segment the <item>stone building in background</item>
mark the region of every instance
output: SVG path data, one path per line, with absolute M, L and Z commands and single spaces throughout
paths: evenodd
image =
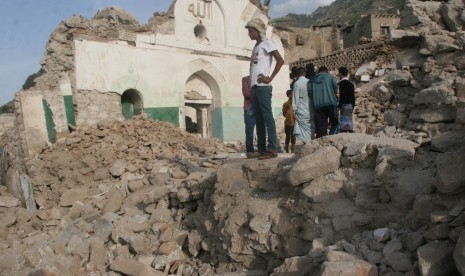
M 364 17 L 357 23 L 342 27 L 337 25 L 330 25 L 312 26 L 308 28 L 288 27 L 280 26 L 275 29 L 279 30 L 281 40 L 285 48 L 287 61 L 292 64 L 307 60 L 324 57 L 344 49 L 351 48 L 364 43 L 378 41 L 387 37 L 391 31 L 399 27 L 400 15 L 375 14 L 371 14 Z
M 375 41 L 387 37 L 391 31 L 399 27 L 400 19 L 400 15 L 386 14 L 371 14 L 362 18 L 360 22 L 346 26 L 341 29 L 341 34 L 343 42 L 343 48 L 349 48 L 355 46 L 361 43 Z
M 30 155 L 40 151 L 45 145 L 55 141 L 57 135 L 76 127 L 98 126 L 99 122 L 109 120 L 123 120 L 145 112 L 149 118 L 170 122 L 181 128 L 186 128 L 186 121 L 196 123 L 196 132 L 205 137 L 215 137 L 225 141 L 242 140 L 244 135 L 241 83 L 242 77 L 249 74 L 250 55 L 254 44 L 250 39 L 244 26 L 252 17 L 259 17 L 268 23 L 268 17 L 263 9 L 247 0 L 187 0 L 174 2 L 167 13 L 155 13 L 147 25 L 142 26 L 130 15 L 118 8 L 109 8 L 101 11 L 91 20 L 76 16 L 62 22 L 51 35 L 42 64 L 42 69 L 28 79 L 23 90 L 17 93 L 15 106 L 20 127 L 24 151 Z M 285 92 L 289 85 L 289 66 L 284 66 L 273 82 L 273 107 L 276 115 L 280 112 L 282 104 L 286 99 Z M 280 52 L 284 57 L 284 52 L 280 39 L 269 26 L 267 34 L 278 46 Z
M 276 27 L 280 32 L 280 36 L 284 46 L 287 60 L 291 64 L 302 60 L 306 60 L 325 56 L 342 49 L 340 30 L 338 25 L 323 25 L 321 26 L 313 26 L 309 28 L 285 27 Z

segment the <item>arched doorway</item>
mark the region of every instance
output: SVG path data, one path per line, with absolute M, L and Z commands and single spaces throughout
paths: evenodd
M 212 123 L 211 112 L 213 109 L 213 95 L 211 86 L 211 82 L 214 82 L 213 78 L 206 73 L 201 71 L 200 71 L 190 76 L 187 81 L 185 87 L 184 99 L 185 103 L 184 111 L 185 117 L 185 125 L 187 131 L 200 134 L 203 138 L 212 136 Z
M 142 113 L 143 107 L 142 97 L 138 91 L 134 89 L 128 89 L 122 94 L 121 98 L 122 114 L 126 119 L 130 119 L 135 115 L 139 115 Z

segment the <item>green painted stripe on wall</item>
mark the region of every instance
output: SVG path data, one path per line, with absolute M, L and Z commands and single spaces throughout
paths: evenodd
M 45 117 L 46 124 L 48 137 L 49 142 L 54 143 L 56 142 L 56 134 L 55 125 L 53 119 L 53 113 L 49 105 L 45 99 L 43 99 L 42 102 L 43 102 L 43 106 Z
M 67 95 L 63 96 L 64 103 L 66 116 L 68 125 L 76 126 L 76 121 L 74 112 L 74 108 L 72 95 Z
M 222 113 L 223 120 L 222 129 L 222 140 L 227 141 L 240 141 L 245 140 L 245 130 L 243 112 L 243 107 L 225 107 L 221 109 Z
M 222 134 L 221 139 L 225 141 L 245 141 L 245 132 L 244 115 L 244 111 L 242 107 L 238 108 L 234 107 L 221 108 L 222 118 L 224 118 L 222 126 Z M 282 108 L 273 108 L 273 116 L 276 122 L 277 115 L 278 117 L 282 111 Z
M 212 136 L 221 140 L 224 140 L 223 125 L 223 115 L 221 107 L 216 109 L 212 110 L 211 115 L 211 120 Z
M 177 107 L 165 107 L 161 108 L 146 108 L 145 111 L 147 114 L 149 119 L 162 121 L 169 122 L 173 123 L 176 127 L 179 127 L 179 108 Z

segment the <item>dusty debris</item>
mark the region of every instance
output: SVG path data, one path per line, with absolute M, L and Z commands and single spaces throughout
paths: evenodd
M 462 60 L 464 42 L 460 30 L 453 34 L 450 30 L 464 26 L 463 18 L 457 16 L 456 2 L 410 0 L 402 14 L 401 24 L 406 31 L 395 33 L 393 45 L 403 58 L 387 64 L 370 64 L 370 81 L 358 87 L 355 115 L 358 129 L 356 134 L 340 134 L 316 140 L 301 148 L 298 154 L 263 161 L 227 157 L 243 148 L 184 132 L 167 123 L 146 120 L 143 116 L 121 122 L 102 122 L 94 128 L 77 128 L 31 159 L 25 159 L 24 173 L 30 176 L 37 210 L 27 210 L 12 189 L 0 185 L 0 272 L 5 275 L 330 275 L 410 275 L 464 275 L 465 229 L 465 160 L 463 88 L 465 66 Z M 20 168 L 13 134 L 1 137 L 10 157 L 10 166 Z M 62 24 L 87 24 L 78 17 Z M 419 43 L 413 52 L 411 43 Z M 418 35 L 424 40 L 411 40 Z

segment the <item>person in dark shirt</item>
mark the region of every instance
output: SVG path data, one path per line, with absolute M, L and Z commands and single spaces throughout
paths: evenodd
M 319 138 L 328 135 L 328 119 L 331 126 L 329 134 L 332 135 L 339 133 L 340 129 L 340 126 L 337 109 L 338 103 L 338 99 L 337 95 L 338 89 L 336 78 L 330 74 L 328 68 L 322 65 L 318 70 L 318 73 L 312 81 L 308 80 L 308 93 L 311 98 L 315 112 L 315 116 L 314 120 L 315 124 L 315 130 L 316 138 Z
M 345 67 L 341 67 L 338 69 L 340 80 L 338 84 L 339 88 L 339 99 L 338 108 L 341 114 L 341 127 L 340 132 L 353 132 L 353 109 L 355 106 L 355 91 L 354 84 L 349 80 L 348 69 Z
M 313 63 L 308 63 L 310 64 L 307 64 L 305 68 L 306 70 L 306 78 L 310 80 L 308 81 L 313 81 L 313 80 L 315 77 L 316 76 L 315 67 Z

